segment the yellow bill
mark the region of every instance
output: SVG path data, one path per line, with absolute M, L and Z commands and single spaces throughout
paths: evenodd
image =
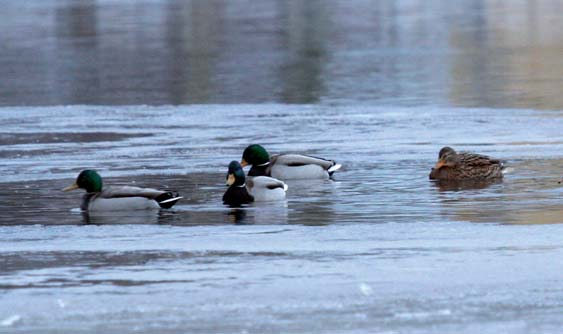
M 233 183 L 234 185 L 235 180 L 235 176 L 233 174 L 229 174 L 226 182 L 226 185 L 231 186 Z
M 66 192 L 74 190 L 79 189 L 79 186 L 75 183 L 73 183 L 73 184 L 63 189 L 61 190 L 65 192 Z
M 444 166 L 445 166 L 445 161 L 443 160 L 439 160 L 436 164 L 434 168 L 437 170 Z

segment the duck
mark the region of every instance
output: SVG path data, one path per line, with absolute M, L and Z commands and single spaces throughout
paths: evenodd
M 470 180 L 485 180 L 502 179 L 504 166 L 501 160 L 492 158 L 487 156 L 468 152 L 457 152 L 452 148 L 447 146 L 440 149 L 438 161 L 429 174 L 429 178 L 435 180 L 457 181 Z
M 151 209 L 170 208 L 183 198 L 178 193 L 147 188 L 143 188 L 131 186 L 113 186 L 103 187 L 103 182 L 101 176 L 94 170 L 84 170 L 79 173 L 75 183 L 61 190 L 66 192 L 78 189 L 84 189 L 86 193 L 83 198 L 80 208 L 84 211 L 93 212 L 135 210 L 144 210 Z
M 243 167 L 252 166 L 247 175 L 252 177 L 259 176 L 268 176 L 282 180 L 309 179 L 329 179 L 335 171 L 339 170 L 342 166 L 334 161 L 306 155 L 290 153 L 270 156 L 264 147 L 258 144 L 251 144 L 244 150 L 240 164 Z
M 229 187 L 224 194 L 222 199 L 224 204 L 231 206 L 239 206 L 256 202 L 280 201 L 285 200 L 288 187 L 284 182 L 274 178 L 265 176 L 258 176 L 247 179 L 241 164 L 237 161 L 231 161 L 228 168 L 228 172 L 226 178 L 226 185 Z

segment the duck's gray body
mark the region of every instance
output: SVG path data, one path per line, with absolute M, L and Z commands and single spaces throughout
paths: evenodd
M 335 164 L 334 161 L 298 154 L 281 154 L 272 156 L 269 165 L 269 174 L 274 178 L 283 180 L 302 179 L 329 179 L 332 173 L 340 168 L 340 165 Z
M 116 186 L 105 187 L 101 192 L 93 193 L 86 193 L 83 198 L 81 209 L 91 211 L 111 211 L 134 210 L 151 210 L 163 208 L 163 203 L 170 203 L 178 201 L 181 197 L 173 197 L 167 196 L 167 192 L 149 188 L 145 188 L 126 186 L 114 187 Z

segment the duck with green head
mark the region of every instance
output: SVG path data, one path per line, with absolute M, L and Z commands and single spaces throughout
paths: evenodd
M 250 165 L 252 166 L 247 176 L 270 176 L 281 180 L 298 179 L 329 179 L 335 171 L 341 168 L 341 164 L 336 164 L 335 161 L 301 154 L 281 154 L 270 156 L 266 150 L 261 145 L 255 144 L 251 144 L 244 150 L 241 162 L 242 167 Z
M 103 187 L 103 182 L 101 177 L 95 170 L 83 170 L 78 176 L 75 182 L 71 185 L 63 189 L 64 192 L 79 189 L 84 189 L 86 193 L 83 198 L 81 205 L 81 209 L 86 211 L 107 211 L 132 210 L 170 208 L 182 198 L 177 193 L 164 191 L 148 188 L 142 188 L 130 186 L 117 186 Z
M 257 201 L 277 201 L 284 200 L 286 196 L 287 185 L 283 182 L 274 178 L 263 176 L 258 176 L 247 180 L 241 165 L 236 161 L 232 161 L 229 165 L 225 184 L 229 187 L 223 196 L 223 203 L 230 206 L 239 206 Z
M 502 179 L 504 166 L 500 160 L 483 155 L 467 152 L 456 152 L 452 147 L 444 147 L 440 150 L 438 161 L 430 173 L 429 178 L 431 179 L 451 181 L 476 180 L 483 180 Z

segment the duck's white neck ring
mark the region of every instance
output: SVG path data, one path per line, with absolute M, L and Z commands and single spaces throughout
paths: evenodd
M 259 167 L 265 166 L 269 165 L 270 162 L 268 162 L 258 165 L 255 166 Z
M 236 187 L 241 187 L 241 188 L 246 186 L 246 183 L 243 184 Z

